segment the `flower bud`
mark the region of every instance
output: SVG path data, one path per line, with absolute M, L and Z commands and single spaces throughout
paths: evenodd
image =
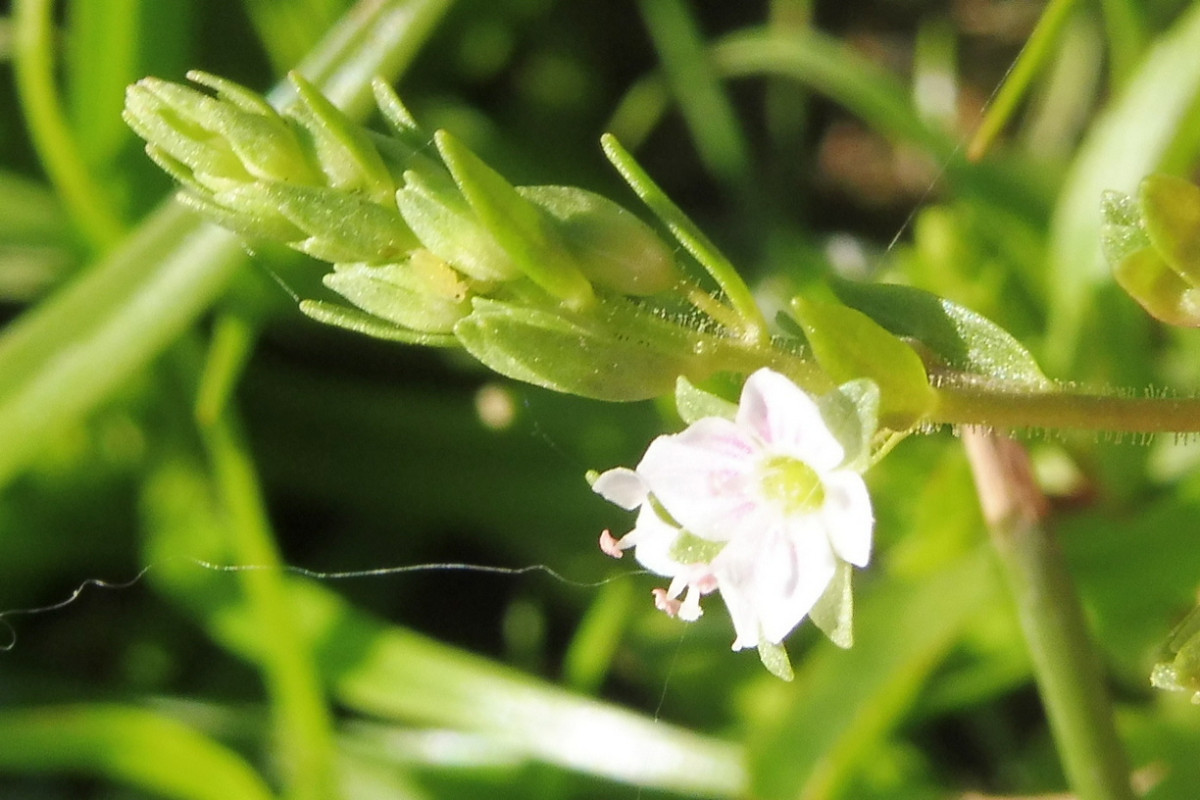
M 1146 233 L 1155 249 L 1171 269 L 1191 285 L 1200 284 L 1200 188 L 1185 180 L 1167 175 L 1150 175 L 1141 182 L 1138 193 Z
M 215 91 L 214 97 L 188 87 L 147 77 L 127 89 L 125 119 L 147 142 L 147 153 L 186 188 L 182 201 L 223 225 L 249 237 L 281 241 L 312 256 L 332 262 L 389 263 L 401 258 L 419 244 L 395 207 L 395 183 L 380 153 L 365 134 L 298 75 L 291 76 L 300 98 L 281 115 L 252 91 L 213 76 L 193 71 L 190 79 Z
M 518 277 L 522 274 L 507 253 L 480 222 L 448 174 L 439 167 L 429 167 L 421 171 L 410 170 L 404 173 L 405 186 L 396 193 L 397 206 L 405 221 L 424 247 L 466 275 L 481 281 L 507 281 Z
M 217 95 L 212 97 L 189 87 L 147 77 L 127 89 L 124 118 L 133 130 L 147 141 L 151 157 L 162 153 L 170 158 L 175 176 L 186 175 L 190 188 L 199 191 L 228 188 L 232 184 L 261 180 L 313 183 L 318 181 L 320 174 L 291 125 L 268 105 L 240 87 L 201 73 L 192 73 L 193 77 L 216 89 Z
M 418 241 L 396 210 L 383 207 L 359 195 L 319 186 L 300 186 L 277 183 L 261 183 L 240 187 L 237 210 L 275 209 L 304 234 L 303 238 L 287 241 L 287 245 L 321 260 L 337 263 L 351 262 L 386 263 L 396 260 L 418 245 Z
M 478 220 L 526 277 L 570 307 L 579 309 L 591 302 L 593 294 L 591 286 L 573 254 L 546 213 L 537 205 L 527 200 L 506 180 L 447 132 L 437 131 L 435 141 L 442 158 Z
M 323 278 L 324 284 L 367 313 L 405 328 L 424 333 L 450 333 L 456 323 L 470 312 L 470 288 L 458 273 L 428 250 L 418 249 L 404 262 L 379 265 L 357 264 L 337 264 L 334 271 Z
M 364 130 L 350 120 L 298 73 L 292 72 L 288 77 L 296 89 L 300 101 L 286 109 L 285 113 L 299 122 L 311 137 L 311 145 L 329 186 L 346 191 L 361 192 L 377 203 L 391 206 L 396 186 L 384 161 Z
M 563 186 L 531 186 L 518 188 L 519 193 L 549 214 L 579 269 L 595 284 L 627 295 L 644 296 L 669 290 L 677 284 L 681 276 L 670 250 L 648 226 L 620 205 L 597 194 L 578 188 Z

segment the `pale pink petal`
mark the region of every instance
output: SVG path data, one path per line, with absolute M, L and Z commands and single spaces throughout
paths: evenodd
M 758 646 L 760 636 L 774 643 L 780 642 L 807 614 L 833 577 L 835 565 L 834 557 L 819 526 L 799 537 L 781 528 L 768 529 L 756 537 L 744 537 L 729 544 L 713 562 L 722 595 L 729 609 L 737 636 L 733 649 Z
M 844 450 L 830 432 L 814 400 L 782 374 L 763 368 L 751 375 L 744 386 L 736 418 L 736 424 L 754 432 L 763 441 L 770 452 L 791 456 L 805 462 L 818 471 L 830 470 L 839 465 L 844 457 Z
M 756 588 L 761 606 L 760 622 L 764 638 L 772 643 L 778 644 L 800 623 L 827 588 L 836 571 L 836 559 L 828 543 L 813 535 L 798 543 L 781 538 L 769 550 L 764 548 L 759 565 L 760 575 Z
M 592 486 L 593 491 L 599 494 L 607 500 L 623 508 L 630 510 L 637 508 L 645 502 L 648 492 L 645 483 L 637 473 L 627 468 L 619 467 L 605 472 L 598 476 Z
M 874 520 L 869 496 L 865 483 L 860 475 L 852 471 L 838 470 L 823 476 L 825 502 L 819 512 L 833 550 L 841 559 L 859 567 L 867 566 L 870 556 Z
M 637 469 L 662 507 L 679 523 L 695 535 L 715 541 L 724 541 L 737 533 L 748 514 L 753 514 L 758 504 L 755 492 L 757 445 L 730 421 L 718 418 L 707 418 L 698 421 L 680 434 L 659 437 L 652 442 Z

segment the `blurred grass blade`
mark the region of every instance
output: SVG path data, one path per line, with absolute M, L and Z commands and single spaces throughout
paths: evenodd
M 813 653 L 798 669 L 789 700 L 776 716 L 774 723 L 759 730 L 751 746 L 752 796 L 766 800 L 829 800 L 840 797 L 855 766 L 892 727 L 915 700 L 930 672 L 939 664 L 971 618 L 999 589 L 988 551 L 980 549 L 953 562 L 939 572 L 912 583 L 892 582 L 862 597 L 857 604 L 855 646 L 849 650 L 829 648 Z
M 94 180 L 68 124 L 55 83 L 54 43 L 51 0 L 17 0 L 13 10 L 13 62 L 18 94 L 29 132 L 44 168 L 59 193 L 65 207 L 95 249 L 103 250 L 121 239 L 125 226 L 106 193 Z
M 99 404 L 160 352 L 219 295 L 243 258 L 240 244 L 234 236 L 206 225 L 172 204 L 159 211 L 110 254 L 53 297 L 12 324 L 0 340 L 0 483 L 4 484 L 44 446 L 45 438 Z M 359 13 L 350 13 L 303 65 L 331 99 L 364 114 L 371 101 L 370 79 L 404 68 L 431 30 L 432 24 L 448 6 L 448 0 L 393 0 L 366 4 Z M 277 100 L 293 91 L 285 88 L 272 94 Z
M 1007 165 L 1003 170 L 987 163 L 968 164 L 955 141 L 944 132 L 926 123 L 912 106 L 906 88 L 891 75 L 828 36 L 812 30 L 785 33 L 763 29 L 751 29 L 724 38 L 713 48 L 715 61 L 726 76 L 777 75 L 793 79 L 839 103 L 879 133 L 922 149 L 944 169 L 944 178 L 958 191 L 975 195 L 988 204 L 1010 208 L 1033 220 L 1039 219 L 1045 204 L 1032 179 Z
M 1060 193 L 1051 224 L 1047 270 L 1050 276 L 1050 301 L 1045 365 L 1051 374 L 1069 372 L 1084 335 L 1085 313 L 1094 300 L 1096 288 L 1110 281 L 1109 271 L 1100 251 L 1101 216 L 1097 210 L 1103 191 L 1112 190 L 1132 193 L 1144 176 L 1161 168 L 1168 169 L 1167 159 L 1182 169 L 1200 150 L 1200 133 L 1194 119 L 1196 99 L 1200 91 L 1200 6 L 1192 6 L 1168 33 L 1160 37 L 1123 90 L 1091 127 L 1091 132 L 1074 161 Z
M 283 76 L 320 38 L 335 22 L 348 4 L 347 0 L 241 0 L 247 15 L 257 31 L 259 40 L 267 54 L 276 73 Z
M 69 123 L 83 160 L 124 219 L 144 212 L 163 188 L 163 177 L 152 163 L 140 155 L 141 144 L 121 119 L 126 86 L 147 75 L 181 75 L 188 66 L 184 61 L 191 56 L 195 37 L 199 34 L 195 0 L 176 0 L 167 4 L 153 0 L 91 0 L 66 4 L 66 28 L 63 33 L 63 74 L 61 85 Z
M 972 138 L 967 150 L 968 158 L 973 161 L 982 159 L 1006 123 L 1010 120 L 1021 100 L 1025 97 L 1034 78 L 1053 55 L 1055 46 L 1058 42 L 1076 4 L 1077 0 L 1051 0 L 1042 13 L 1037 24 L 1014 63 L 1005 76 L 1003 84 L 988 107 L 982 122 Z
M 728 186 L 739 187 L 749 180 L 751 167 L 749 148 L 732 106 L 719 79 L 689 6 L 680 0 L 641 0 L 639 7 L 655 45 L 672 92 L 676 97 L 700 156 L 711 173 Z
M 31 774 L 54 772 L 101 778 L 163 797 L 181 800 L 268 800 L 274 796 L 256 772 L 236 753 L 180 723 L 142 709 L 98 704 L 0 711 L 0 772 Z
M 255 569 L 238 574 L 248 607 L 243 617 L 255 629 L 259 645 L 258 662 L 269 692 L 278 763 L 289 798 L 296 800 L 325 800 L 336 797 L 331 719 L 307 642 L 300 635 L 279 567 L 281 561 L 267 517 L 264 500 L 249 455 L 231 417 L 232 412 L 228 409 L 201 430 L 221 502 L 230 550 L 235 563 L 255 565 Z
M 1133 72 L 1146 47 L 1147 35 L 1146 4 L 1138 0 L 1101 0 L 1100 4 L 1102 8 L 1108 41 L 1108 56 L 1113 87 L 1120 88 Z

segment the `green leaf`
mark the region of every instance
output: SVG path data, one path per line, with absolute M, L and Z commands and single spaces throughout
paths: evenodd
M 190 800 L 270 800 L 274 796 L 256 772 L 239 755 L 181 723 L 145 710 L 106 704 L 96 704 L 0 711 L 0 771 L 38 773 L 50 771 L 94 776 L 141 789 L 157 796 Z
M 675 398 L 677 411 L 684 422 L 689 425 L 701 419 L 709 417 L 717 417 L 733 420 L 738 409 L 736 404 L 698 388 L 681 375 L 676 382 Z
M 844 382 L 866 377 L 879 386 L 881 423 L 894 430 L 905 430 L 917 422 L 933 405 L 935 396 L 921 361 L 913 349 L 861 312 L 838 303 L 809 300 L 798 295 L 790 302 L 819 364 L 835 381 Z
M 1113 274 L 1117 284 L 1153 317 L 1167 324 L 1184 327 L 1200 327 L 1200 289 L 1190 284 L 1168 265 L 1154 248 L 1145 247 L 1126 256 L 1115 266 Z
M 1049 387 L 1050 383 L 1041 371 L 1033 357 L 1011 334 L 985 317 L 951 301 L 920 289 L 897 285 L 839 281 L 833 284 L 834 293 L 849 306 L 864 313 L 893 334 L 917 340 L 931 351 L 950 370 L 1018 386 L 1023 389 Z
M 307 316 L 318 322 L 386 341 L 395 341 L 413 345 L 455 347 L 459 342 L 452 336 L 422 332 L 407 328 L 359 310 L 323 301 L 311 300 L 302 300 L 299 304 L 299 310 Z

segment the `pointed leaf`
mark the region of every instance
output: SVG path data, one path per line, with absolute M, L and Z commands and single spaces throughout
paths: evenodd
M 455 335 L 467 350 L 486 365 L 506 376 L 558 391 L 602 400 L 626 401 L 647 399 L 671 393 L 678 375 L 686 373 L 691 361 L 685 350 L 664 350 L 656 336 L 642 337 L 627 329 L 618 332 L 591 316 L 585 317 L 477 298 L 474 302 L 474 311 L 455 326 Z
M 866 314 L 893 334 L 918 340 L 951 370 L 1019 385 L 1023 388 L 1047 388 L 1050 384 L 1029 352 L 1007 331 L 981 315 L 941 297 L 915 288 L 889 284 L 875 284 L 841 281 L 833 285 L 834 293 L 847 305 Z

